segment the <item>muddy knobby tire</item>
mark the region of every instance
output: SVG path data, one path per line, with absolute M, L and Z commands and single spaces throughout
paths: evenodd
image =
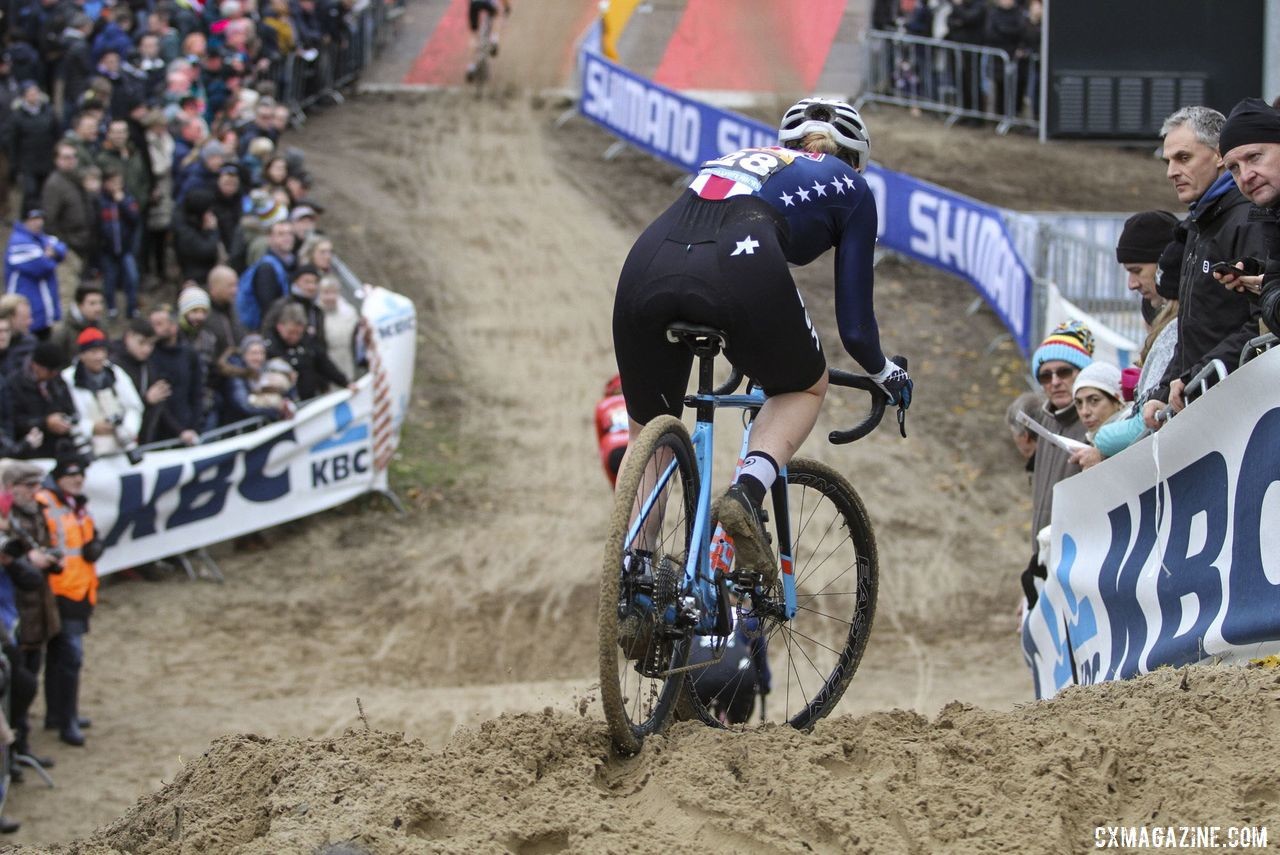
M 627 462 L 617 480 L 614 506 L 603 559 L 599 604 L 598 631 L 601 699 L 613 742 L 619 753 L 633 754 L 639 751 L 645 736 L 663 729 L 683 682 L 684 675 L 646 678 L 621 655 L 620 636 L 623 560 L 633 545 L 625 542 L 639 501 L 639 490 L 651 488 L 656 456 L 677 462 L 677 469 L 663 490 L 680 492 L 679 496 L 670 495 L 654 512 L 660 529 L 668 516 L 672 521 L 669 530 L 660 530 L 656 541 L 662 554 L 673 556 L 670 566 L 687 554 L 697 499 L 699 478 L 691 442 L 683 422 L 671 416 L 662 416 L 650 422 L 630 444 Z M 686 639 L 673 644 L 669 667 L 683 667 L 690 648 Z M 624 682 L 635 679 L 638 685 L 629 691 Z M 683 564 L 675 572 L 683 573 Z

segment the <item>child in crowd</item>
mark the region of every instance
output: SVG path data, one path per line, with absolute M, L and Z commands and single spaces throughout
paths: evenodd
M 99 209 L 102 186 L 102 172 L 97 166 L 87 166 L 81 171 L 80 182 L 85 195 L 92 203 L 97 223 L 101 223 L 101 214 Z M 88 246 L 80 281 L 95 280 L 101 275 L 101 228 L 92 231 L 92 245 Z
M 99 227 L 97 265 L 103 274 L 103 290 L 106 300 L 108 317 L 117 318 L 116 292 L 118 287 L 124 290 L 126 315 L 130 318 L 137 317 L 139 273 L 133 248 L 135 235 L 139 224 L 140 210 L 138 202 L 125 191 L 123 173 L 109 169 L 102 176 L 101 190 L 97 199 L 97 206 Z
M 270 139 L 263 136 L 253 138 L 249 143 L 246 155 L 241 160 L 241 164 L 248 172 L 250 185 L 257 186 L 263 182 L 263 176 L 266 163 L 271 160 L 274 153 L 274 145 Z
M 265 362 L 261 372 L 251 386 L 250 402 L 253 406 L 278 408 L 287 406 L 286 402 L 294 393 L 298 374 L 284 358 L 276 357 Z M 262 353 L 265 357 L 265 348 Z

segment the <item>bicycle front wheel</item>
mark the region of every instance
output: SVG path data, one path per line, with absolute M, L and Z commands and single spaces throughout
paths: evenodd
M 689 672 L 686 700 L 703 723 L 720 727 L 770 722 L 806 729 L 836 708 L 860 662 L 873 622 L 878 584 L 878 559 L 873 530 L 861 500 L 847 480 L 830 466 L 808 459 L 794 459 L 788 466 L 786 493 L 798 611 L 790 621 L 781 616 L 782 579 L 768 591 L 762 609 L 745 598 L 735 607 L 735 629 L 717 664 Z M 694 660 L 713 658 L 713 654 L 703 650 Z
M 598 622 L 601 700 L 614 744 L 620 753 L 632 754 L 640 750 L 644 737 L 662 728 L 683 685 L 684 673 L 670 674 L 687 663 L 691 630 L 677 631 L 670 620 L 676 608 L 695 517 L 699 478 L 688 433 L 680 419 L 665 415 L 649 423 L 631 443 L 627 462 L 617 480 L 614 508 L 603 563 Z

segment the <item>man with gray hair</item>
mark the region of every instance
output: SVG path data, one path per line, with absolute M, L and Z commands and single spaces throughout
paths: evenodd
M 1242 346 L 1258 334 L 1258 306 L 1246 296 L 1223 287 L 1210 271 L 1215 263 L 1249 257 L 1265 257 L 1267 245 L 1277 229 L 1275 223 L 1250 218 L 1251 206 L 1223 166 L 1217 147 L 1226 117 L 1209 107 L 1193 106 L 1176 111 L 1162 124 L 1163 158 L 1168 165 L 1166 173 L 1180 201 L 1189 207 L 1186 245 L 1176 292 L 1163 280 L 1159 289 L 1161 296 L 1179 300 L 1177 340 L 1171 362 L 1142 412 L 1147 426 L 1154 430 L 1162 424 L 1155 418 L 1167 402 L 1176 412 L 1184 407 L 1183 389 L 1190 380 L 1214 359 L 1221 359 L 1229 371 L 1237 366 Z

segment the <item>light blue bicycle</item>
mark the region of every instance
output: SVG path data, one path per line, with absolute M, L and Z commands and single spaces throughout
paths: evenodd
M 632 442 L 627 463 L 618 477 L 610 533 L 605 550 L 599 608 L 599 645 L 602 701 L 615 747 L 624 755 L 638 752 L 646 735 L 660 731 L 673 714 L 719 727 L 746 720 L 727 711 L 756 708 L 757 719 L 808 729 L 836 706 L 860 662 L 874 617 L 878 572 L 875 538 L 865 509 L 849 481 L 829 466 L 799 457 L 782 470 L 771 491 L 772 528 L 776 535 L 780 573 L 773 585 L 734 566 L 732 542 L 711 517 L 714 412 L 721 407 L 745 410 L 740 461 L 748 448 L 752 419 L 764 402 L 763 392 L 749 384 L 745 394 L 734 394 L 742 378 L 736 371 L 721 388 L 713 388 L 713 361 L 725 345 L 725 333 L 708 327 L 681 323 L 668 327 L 668 340 L 687 345 L 698 359 L 699 391 L 685 400 L 698 414 L 692 438 L 680 419 L 665 415 L 650 422 Z M 884 414 L 887 398 L 869 377 L 830 369 L 830 383 L 864 390 L 872 395 L 872 411 L 856 429 L 831 433 L 832 443 L 849 443 L 872 432 Z M 899 426 L 905 437 L 904 410 L 898 409 Z

